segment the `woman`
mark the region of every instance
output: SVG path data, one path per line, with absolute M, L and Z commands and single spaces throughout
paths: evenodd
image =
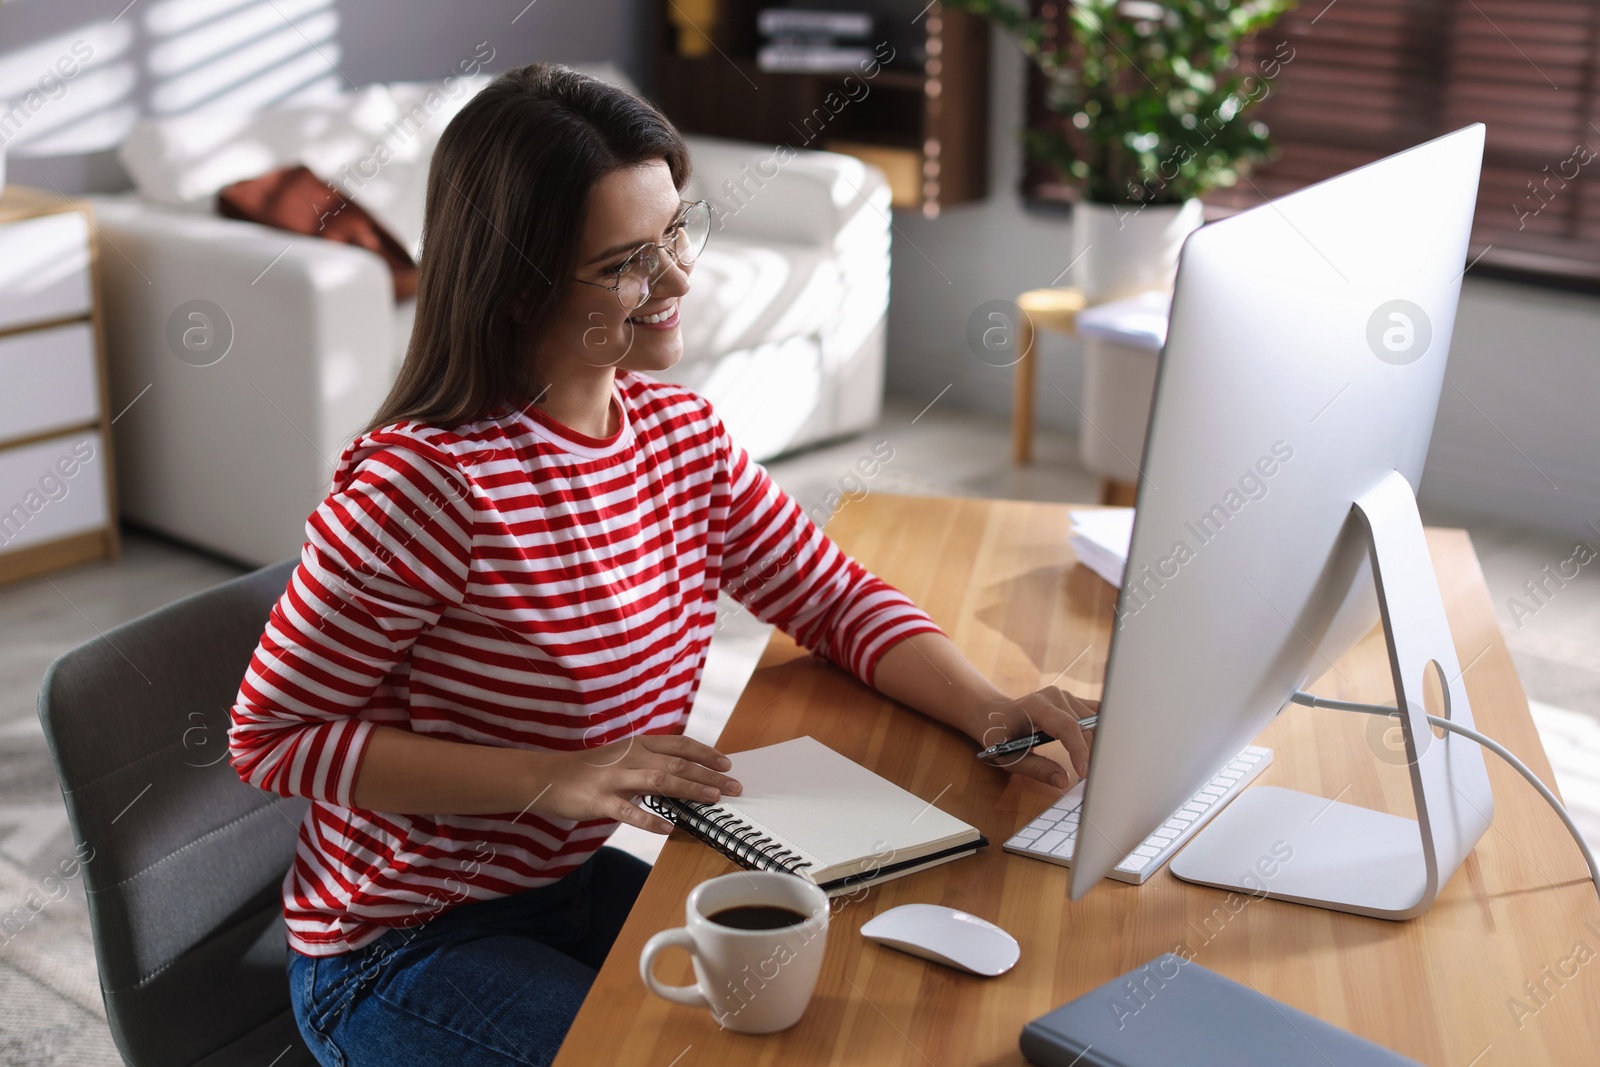
M 430 169 L 415 327 L 405 362 L 384 407 L 339 458 L 330 495 L 309 519 L 302 559 L 267 626 L 233 708 L 230 760 L 251 785 L 312 800 L 284 886 L 292 1002 L 302 1034 L 322 1064 L 545 1064 L 553 1057 L 649 868 L 603 842 L 619 822 L 665 834 L 670 826 L 634 803 L 644 793 L 708 801 L 740 791 L 723 753 L 682 736 L 723 591 L 869 685 L 984 744 L 1039 728 L 1064 739 L 1080 776 L 1089 750 L 1076 721 L 1088 707 L 1052 687 L 1014 701 L 987 683 L 922 610 L 838 551 L 727 435 L 707 401 L 645 376 L 679 360 L 678 304 L 709 228 L 708 206 L 680 200 L 691 163 L 677 131 L 651 106 L 626 92 L 558 65 L 536 64 L 498 76 L 444 130 Z M 1070 776 L 1057 762 L 1031 754 L 1009 768 L 1065 788 Z

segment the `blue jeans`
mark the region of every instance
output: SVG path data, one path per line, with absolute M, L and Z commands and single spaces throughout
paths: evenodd
M 294 1014 L 301 1033 L 318 1062 L 326 1067 L 405 1064 L 462 1067 L 550 1064 L 648 874 L 650 865 L 618 849 L 605 847 L 558 882 L 502 898 L 461 904 L 420 925 L 391 929 L 364 947 L 335 956 L 310 957 L 291 950 L 287 967 Z

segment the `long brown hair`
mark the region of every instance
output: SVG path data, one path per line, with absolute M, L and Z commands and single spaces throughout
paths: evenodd
M 521 405 L 536 394 L 535 369 L 515 345 L 519 324 L 510 316 L 509 303 L 520 296 L 528 301 L 527 336 L 537 337 L 570 291 L 588 200 L 597 181 L 614 170 L 663 158 L 679 191 L 689 179 L 691 163 L 680 133 L 654 106 L 627 91 L 558 63 L 539 62 L 498 75 L 459 111 L 441 135 L 429 169 L 414 325 L 404 361 L 389 394 L 364 432 L 407 419 L 448 426 L 479 419 L 501 404 Z

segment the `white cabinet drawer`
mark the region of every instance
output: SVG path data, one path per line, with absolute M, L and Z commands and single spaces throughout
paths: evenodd
M 89 230 L 85 218 L 74 210 L 53 215 L 24 219 L 0 225 L 0 330 L 87 313 L 91 305 Z
M 88 431 L 50 439 L 18 448 L 0 449 L 0 553 L 107 526 L 106 480 L 109 474 L 103 443 L 99 431 Z
M 97 371 L 92 325 L 85 322 L 0 337 L 0 429 L 0 441 L 90 422 L 100 415 Z

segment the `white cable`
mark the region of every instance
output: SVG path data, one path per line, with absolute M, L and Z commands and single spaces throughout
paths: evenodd
M 1524 763 L 1501 744 L 1481 733 L 1438 716 L 1426 715 L 1427 720 L 1433 725 L 1471 739 L 1498 755 L 1512 766 L 1532 785 L 1557 813 L 1577 844 L 1585 860 L 1598 895 L 1600 893 L 1600 866 L 1586 841 L 1567 811 L 1553 793 Z M 1290 698 L 1292 702 L 1315 708 L 1356 712 L 1398 718 L 1398 709 L 1393 706 L 1368 704 L 1322 698 L 1297 690 Z

